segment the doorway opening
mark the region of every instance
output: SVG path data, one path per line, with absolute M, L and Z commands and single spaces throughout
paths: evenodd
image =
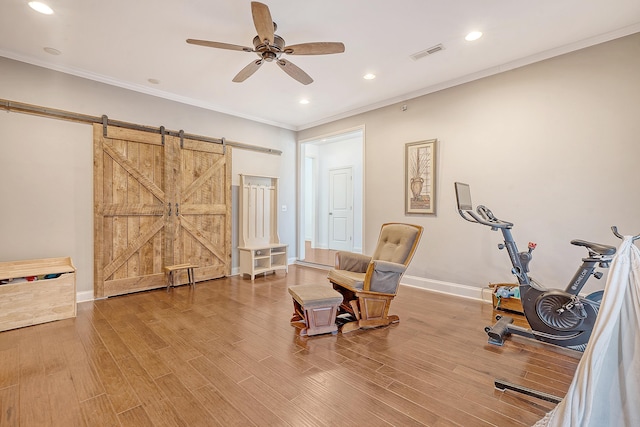
M 335 253 L 339 250 L 357 252 L 361 253 L 363 248 L 364 158 L 364 126 L 300 142 L 300 182 L 301 195 L 299 204 L 300 216 L 299 259 L 302 263 L 323 267 L 334 266 Z

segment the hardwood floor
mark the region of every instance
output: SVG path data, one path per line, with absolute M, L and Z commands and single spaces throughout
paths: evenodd
M 337 251 L 328 249 L 311 248 L 311 241 L 305 241 L 305 257 L 303 261 L 310 263 L 334 267 L 335 263 L 335 255 Z
M 493 381 L 496 377 L 562 396 L 566 392 L 578 360 L 542 345 L 527 345 L 520 341 L 508 341 L 504 347 L 489 346 L 483 328 L 493 320 L 492 305 L 402 286 L 390 310 L 400 316 L 400 322 L 387 328 L 305 338 L 299 337 L 289 322 L 294 308 L 286 287 L 294 284 L 327 283 L 325 271 L 292 265 L 286 277 L 282 272 L 250 281 L 239 276 L 196 284 L 195 290 L 183 285 L 168 293 L 163 289 L 78 304 L 79 317 L 0 333 L 0 405 L 2 426 L 259 426 L 530 426 L 552 407 L 550 403 L 494 390 Z

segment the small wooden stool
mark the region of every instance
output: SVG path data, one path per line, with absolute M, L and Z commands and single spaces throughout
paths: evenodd
M 195 289 L 195 281 L 194 270 L 197 266 L 190 264 L 180 264 L 178 265 L 165 266 L 164 269 L 167 281 L 167 293 L 171 287 L 175 286 L 175 272 L 182 270 L 187 270 L 188 278 L 188 283 Z
M 294 313 L 290 323 L 297 323 L 304 322 L 305 326 L 300 332 L 301 336 L 309 335 L 308 336 L 326 333 L 336 334 L 338 330 L 336 323 L 337 310 L 343 299 L 341 294 L 328 286 L 320 285 L 299 285 L 289 287 L 288 290 L 293 297 Z

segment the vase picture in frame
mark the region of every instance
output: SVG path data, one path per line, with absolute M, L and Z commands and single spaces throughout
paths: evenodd
M 435 214 L 436 210 L 435 186 L 436 168 L 437 139 L 428 140 L 410 143 L 405 144 L 405 214 Z

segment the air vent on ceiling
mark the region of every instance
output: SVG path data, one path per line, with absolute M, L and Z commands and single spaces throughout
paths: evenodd
M 442 50 L 444 50 L 444 46 L 442 44 L 438 44 L 427 49 L 416 53 L 411 55 L 410 57 L 414 60 L 418 60 L 425 57 L 436 53 Z

